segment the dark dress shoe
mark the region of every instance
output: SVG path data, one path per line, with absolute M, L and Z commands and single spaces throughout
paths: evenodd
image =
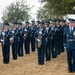
M 74 73 L 72 71 L 68 70 L 68 73 Z
M 2 62 L 5 64 L 9 64 L 9 62 L 7 61 Z

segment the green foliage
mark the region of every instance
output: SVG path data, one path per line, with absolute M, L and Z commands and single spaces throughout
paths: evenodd
M 26 1 L 23 0 L 19 1 L 21 0 L 17 1 L 14 3 L 14 2 L 7 7 L 6 8 L 4 12 L 3 13 L 2 20 L 5 20 L 9 22 L 16 21 L 22 21 L 29 20 L 29 13 L 27 12 L 31 9 L 27 6 L 29 5 L 26 5 Z
M 48 20 L 46 19 L 50 18 L 49 13 L 45 11 L 47 10 L 43 8 L 39 8 L 37 11 L 37 18 L 39 19 Z
M 41 0 L 42 4 L 44 2 L 45 3 L 42 9 L 43 9 L 47 10 L 45 11 L 51 14 L 47 14 L 51 16 L 50 18 L 64 18 L 62 17 L 68 14 L 75 14 L 75 0 Z

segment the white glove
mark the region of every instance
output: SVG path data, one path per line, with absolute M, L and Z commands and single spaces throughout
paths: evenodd
M 53 30 L 54 30 L 54 28 L 50 28 Z
M 26 34 L 23 35 L 26 36 Z
M 14 31 L 11 32 L 14 34 Z
M 27 32 L 27 29 L 24 30 Z
M 5 41 L 1 39 L 1 42 L 3 42 Z
M 37 39 L 38 42 L 42 41 L 38 39 Z
M 42 34 L 41 30 L 39 33 L 40 34 Z
M 2 32 L 2 35 L 5 36 L 5 34 L 6 33 Z
M 63 48 L 66 50 L 66 47 Z
M 13 40 L 13 38 L 10 38 L 10 40 Z

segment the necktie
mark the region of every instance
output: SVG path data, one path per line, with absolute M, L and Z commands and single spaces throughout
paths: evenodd
M 71 34 L 72 32 L 72 27 L 70 30 Z

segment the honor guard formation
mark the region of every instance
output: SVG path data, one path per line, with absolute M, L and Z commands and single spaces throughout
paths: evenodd
M 12 29 L 9 29 L 9 24 L 6 22 L 3 23 L 3 28 L 1 32 L 0 39 L 1 44 L 2 48 L 3 62 L 3 63 L 8 64 L 10 60 L 10 48 L 11 46 L 12 54 L 12 58 L 13 60 L 17 60 L 18 57 L 21 57 L 25 55 L 23 54 L 30 54 L 30 52 L 35 52 L 37 49 L 38 60 L 38 64 L 40 65 L 44 65 L 45 60 L 50 62 L 51 58 L 55 58 L 63 52 L 65 51 L 65 46 L 66 48 L 67 55 L 68 67 L 68 72 L 75 72 L 75 25 L 74 27 L 75 23 L 75 20 L 73 19 L 69 19 L 69 23 L 66 22 L 66 20 L 55 19 L 51 21 L 36 21 L 36 23 L 33 19 L 31 22 L 31 23 L 27 21 L 26 23 L 25 21 L 24 27 L 22 26 L 23 24 L 19 22 L 18 23 L 16 22 L 11 23 L 13 24 Z

